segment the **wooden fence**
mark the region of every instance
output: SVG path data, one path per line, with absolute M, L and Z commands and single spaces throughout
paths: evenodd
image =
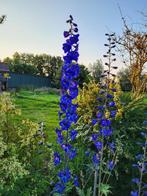
M 35 88 L 42 87 L 51 87 L 52 85 L 50 80 L 49 77 L 35 76 L 27 74 L 20 74 L 14 73 L 10 73 L 10 78 L 8 80 L 8 88 L 16 88 L 31 87 Z

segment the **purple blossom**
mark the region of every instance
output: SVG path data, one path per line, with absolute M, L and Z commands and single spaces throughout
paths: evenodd
M 133 178 L 132 181 L 134 183 L 139 184 L 139 178 Z
M 62 144 L 61 146 L 63 150 L 67 153 L 69 153 L 71 148 L 73 147 L 69 144 Z
M 110 126 L 111 125 L 111 121 L 108 119 L 102 119 L 101 122 L 101 126 Z
M 103 114 L 102 112 L 98 112 L 96 116 L 98 117 L 96 118 L 101 118 Z
M 113 142 L 110 143 L 110 141 L 108 144 L 110 148 L 110 149 L 114 154 L 115 147 L 115 143 Z
M 102 142 L 98 141 L 94 143 L 97 149 L 100 150 L 101 150 L 103 146 Z
M 69 55 L 64 56 L 63 58 L 65 62 L 65 63 L 69 64 L 72 63 L 72 57 Z
M 90 155 L 90 151 L 86 151 L 85 154 L 87 157 Z
M 110 89 L 114 92 L 116 92 L 116 89 L 114 88 Z
M 107 94 L 107 98 L 112 98 L 110 99 L 114 98 L 114 96 L 110 94 Z
M 70 133 L 70 137 L 72 141 L 75 139 L 78 133 L 76 130 L 71 130 Z
M 69 90 L 70 95 L 72 98 L 73 99 L 77 97 L 78 95 L 78 88 L 76 87 L 70 87 Z
M 57 142 L 58 144 L 62 144 L 64 140 L 64 138 L 62 134 L 58 135 L 57 136 Z
M 76 80 L 76 78 L 78 78 L 80 70 L 79 66 L 77 63 L 79 55 L 78 50 L 78 44 L 79 38 L 78 29 L 76 24 L 72 22 L 73 18 L 70 14 L 70 20 L 69 18 L 71 28 L 63 33 L 64 37 L 67 38 L 65 43 L 63 45 L 63 49 L 65 54 L 63 58 L 64 59 L 64 63 L 62 67 L 61 88 L 61 93 L 62 93 L 60 101 L 60 107 L 61 111 L 59 113 L 60 125 L 60 129 L 56 129 L 57 139 L 57 143 L 59 143 L 61 147 L 64 152 L 64 159 L 62 159 L 62 162 L 65 161 L 67 166 L 66 169 L 62 170 L 58 173 L 58 178 L 59 176 L 60 180 L 56 185 L 55 183 L 54 192 L 61 194 L 63 193 L 66 187 L 65 184 L 71 180 L 72 179 L 73 179 L 72 175 L 68 167 L 69 163 L 68 162 L 74 158 L 77 154 L 77 150 L 69 143 L 69 141 L 73 141 L 76 137 L 78 133 L 75 129 L 70 130 L 72 125 L 77 122 L 78 118 L 78 116 L 76 112 L 78 105 L 72 103 L 74 98 L 75 99 L 78 95 L 78 84 Z M 60 154 L 55 152 L 54 155 L 54 161 L 55 165 L 58 165 L 61 161 Z M 78 186 L 78 179 L 76 175 L 73 182 L 75 186 Z
M 100 110 L 104 110 L 104 106 L 97 106 L 97 109 Z
M 73 77 L 76 78 L 78 77 L 80 72 L 80 68 L 78 64 L 73 64 L 71 67 L 71 68 L 73 72 Z
M 79 34 L 78 34 L 71 36 L 69 40 L 66 41 L 72 45 L 75 44 L 79 41 Z
M 140 166 L 137 164 L 132 164 L 132 167 L 134 167 L 138 168 Z
M 143 158 L 143 154 L 139 154 L 134 157 L 138 160 L 141 160 Z
M 58 175 L 58 176 L 63 183 L 66 183 L 70 180 L 71 176 L 70 170 L 67 168 L 66 169 L 59 172 Z
M 69 107 L 67 112 L 71 114 L 76 113 L 76 112 L 78 105 L 76 104 L 71 104 L 70 107 Z
M 114 161 L 112 160 L 108 162 L 108 168 L 109 170 L 113 170 L 114 166 Z
M 100 97 L 99 97 L 96 99 L 100 102 L 102 102 L 104 100 Z
M 144 196 L 147 196 L 147 191 L 142 192 L 144 193 Z
M 141 132 L 141 134 L 143 137 L 147 137 L 147 133 L 143 132 Z
M 70 149 L 68 153 L 68 156 L 71 161 L 74 157 L 75 159 L 76 154 L 77 156 L 77 151 L 74 147 L 73 149 Z
M 69 52 L 71 49 L 71 45 L 67 43 L 64 43 L 63 45 L 63 49 L 65 53 Z
M 78 119 L 78 115 L 75 113 L 71 114 L 67 112 L 66 114 L 67 120 L 68 120 L 72 122 L 76 123 Z
M 62 130 L 68 130 L 71 124 L 71 122 L 66 118 L 64 119 L 60 122 L 60 127 L 61 125 Z
M 60 194 L 62 194 L 63 193 L 65 189 L 65 185 L 63 183 L 59 182 L 57 183 L 56 183 L 54 188 L 54 192 L 56 192 Z
M 131 196 L 138 196 L 138 191 L 131 191 Z
M 114 111 L 110 111 L 110 117 L 112 118 L 116 116 L 116 110 L 112 110 Z
M 97 134 L 92 134 L 92 140 L 95 141 L 96 141 L 99 135 Z
M 98 165 L 100 161 L 100 157 L 99 154 L 94 154 L 92 159 L 94 164 L 97 165 Z
M 69 36 L 69 32 L 68 31 L 64 31 L 63 35 L 64 35 L 65 38 Z
M 94 126 L 97 122 L 97 120 L 96 119 L 92 119 L 92 123 Z
M 55 166 L 59 164 L 60 164 L 61 161 L 60 156 L 58 152 L 55 152 L 54 155 L 54 162 Z
M 74 186 L 79 187 L 78 177 L 76 175 L 74 178 Z
M 110 128 L 104 128 L 100 130 L 101 135 L 105 136 L 106 137 L 110 136 L 112 133 L 112 129 Z
M 61 80 L 61 83 L 65 90 L 67 90 L 69 87 L 70 83 L 68 79 L 63 77 Z
M 110 101 L 112 102 L 109 102 L 108 106 L 109 104 L 109 107 L 114 107 L 115 106 L 115 102 L 114 101 Z

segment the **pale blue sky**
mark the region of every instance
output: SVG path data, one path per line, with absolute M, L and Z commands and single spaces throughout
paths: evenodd
M 42 53 L 46 53 L 52 55 L 63 55 L 62 48 L 62 44 L 64 40 L 63 35 L 63 31 L 68 28 L 67 24 L 65 22 L 69 14 L 72 14 L 79 27 L 80 35 L 80 57 L 79 62 L 87 65 L 95 61 L 96 59 L 101 58 L 105 50 L 104 44 L 105 40 L 104 34 L 109 31 L 113 31 L 119 34 L 122 30 L 122 23 L 119 11 L 117 5 L 118 2 L 129 24 L 133 24 L 137 22 L 141 22 L 143 18 L 139 12 L 140 11 L 147 12 L 147 0 L 0 0 L 0 15 L 5 14 L 7 15 L 7 21 L 2 25 L 0 25 L 0 60 L 7 56 L 11 56 L 15 51 L 22 52 L 39 54 Z

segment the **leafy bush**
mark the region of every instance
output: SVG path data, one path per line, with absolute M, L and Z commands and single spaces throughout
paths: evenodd
M 100 88 L 99 84 L 98 84 L 94 81 L 90 81 L 90 83 L 88 84 L 84 84 L 83 88 L 81 89 L 77 98 L 78 107 L 77 110 L 78 114 L 81 118 L 84 123 L 90 123 L 92 118 L 96 116 L 97 109 L 98 103 L 97 97 L 101 89 Z M 110 86 L 110 88 L 116 88 L 116 92 L 113 92 L 114 100 L 116 102 L 117 108 L 116 118 L 121 118 L 123 110 L 122 105 L 120 101 L 120 96 L 122 93 L 120 87 L 121 86 L 117 83 L 112 83 L 111 81 Z M 106 111 L 106 117 L 109 117 L 110 115 L 109 111 Z
M 54 178 L 52 173 L 53 169 L 53 165 L 51 159 L 52 153 L 52 149 L 48 148 L 46 141 L 45 133 L 39 131 L 39 125 L 27 119 L 21 119 L 21 110 L 17 109 L 8 93 L 3 93 L 0 97 L 0 156 L 1 160 L 0 165 L 0 192 L 5 195 L 35 195 L 46 192 L 47 188 L 49 185 L 49 179 Z M 52 175 L 50 177 L 50 170 Z

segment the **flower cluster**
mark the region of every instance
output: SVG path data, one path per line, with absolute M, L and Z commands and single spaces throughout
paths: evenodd
M 146 153 L 147 147 L 147 133 L 143 132 L 141 132 L 141 136 L 145 139 L 145 142 L 143 143 L 139 142 L 139 144 L 137 141 L 137 144 L 141 146 L 143 150 L 143 153 L 139 154 L 137 154 L 135 158 L 136 158 L 137 163 L 132 165 L 133 167 L 138 169 L 140 175 L 138 179 L 138 176 L 137 178 L 133 178 L 132 180 L 133 186 L 134 184 L 136 188 L 137 186 L 137 190 L 135 190 L 131 191 L 131 196 L 136 196 L 147 195 L 147 184 L 143 181 L 145 180 L 145 176 L 147 173 L 147 159 L 146 155 L 147 151 Z
M 73 147 L 70 142 L 71 141 L 75 140 L 76 137 L 78 133 L 75 129 L 72 128 L 72 124 L 76 123 L 78 119 L 78 116 L 76 111 L 78 105 L 73 103 L 73 101 L 78 95 L 78 84 L 77 80 L 76 80 L 79 75 L 80 70 L 77 62 L 78 62 L 79 53 L 78 52 L 78 45 L 79 37 L 77 25 L 73 22 L 73 18 L 70 14 L 70 17 L 68 21 L 67 19 L 67 23 L 69 23 L 70 27 L 69 31 L 64 31 L 64 37 L 66 38 L 66 42 L 63 44 L 63 48 L 65 55 L 63 58 L 64 60 L 64 64 L 62 68 L 61 87 L 62 93 L 60 101 L 60 109 L 59 113 L 60 123 L 60 129 L 56 129 L 57 138 L 57 142 L 61 147 L 64 153 L 64 160 L 62 160 L 60 154 L 57 152 L 54 153 L 54 165 L 58 165 L 63 161 L 65 166 L 63 170 L 58 173 L 59 182 L 55 185 L 55 192 L 61 193 L 65 190 L 66 184 L 67 183 L 72 180 L 73 184 L 78 187 L 78 177 L 71 174 L 71 172 L 69 168 L 68 167 L 68 161 L 73 159 L 76 156 L 77 152 L 76 148 Z
M 107 54 L 103 56 L 109 60 L 104 64 L 108 67 L 107 68 L 104 72 L 104 73 L 101 78 L 100 84 L 100 88 L 99 93 L 97 99 L 97 108 L 96 117 L 92 119 L 93 129 L 94 134 L 93 132 L 91 139 L 95 148 L 95 152 L 93 156 L 93 161 L 95 168 L 94 189 L 94 195 L 96 195 L 96 191 L 97 187 L 96 188 L 97 180 L 97 174 L 98 176 L 98 186 L 99 194 L 97 195 L 101 195 L 100 190 L 101 183 L 108 183 L 109 178 L 111 174 L 111 172 L 114 168 L 116 163 L 116 158 L 115 145 L 110 136 L 111 136 L 113 131 L 112 126 L 112 120 L 116 118 L 115 117 L 117 113 L 117 105 L 114 98 L 116 92 L 116 88 L 112 88 L 116 82 L 115 81 L 115 74 L 111 72 L 113 71 L 111 70 L 117 69 L 117 66 L 113 66 L 113 62 L 116 61 L 115 55 L 116 54 L 112 52 L 115 47 L 115 34 L 106 34 L 109 43 L 104 46 L 108 47 Z M 108 175 L 108 179 L 103 173 L 103 169 L 102 168 L 107 166 Z
M 96 154 L 94 154 L 93 160 L 95 163 L 99 163 L 97 159 L 100 159 L 102 152 L 104 148 L 104 144 L 108 146 L 110 150 L 110 151 L 114 153 L 114 151 L 115 147 L 114 142 L 107 142 L 107 141 L 110 137 L 111 136 L 113 131 L 112 126 L 112 119 L 114 119 L 117 113 L 117 106 L 114 100 L 114 97 L 116 92 L 116 88 L 112 88 L 112 87 L 115 82 L 115 74 L 111 72 L 113 71 L 111 70 L 116 69 L 118 68 L 116 66 L 112 66 L 112 63 L 117 59 L 113 57 L 116 55 L 112 52 L 112 50 L 115 46 L 114 38 L 114 34 L 106 34 L 109 43 L 104 45 L 109 48 L 108 49 L 107 54 L 103 56 L 109 59 L 105 64 L 108 68 L 105 70 L 100 83 L 101 90 L 100 88 L 99 94 L 97 98 L 97 109 L 96 118 L 92 120 L 92 122 L 94 126 L 98 125 L 99 132 L 95 134 L 92 135 L 92 141 L 93 141 L 96 148 L 98 150 Z M 114 161 L 109 159 L 108 163 L 108 167 L 111 171 L 112 170 L 114 166 Z

